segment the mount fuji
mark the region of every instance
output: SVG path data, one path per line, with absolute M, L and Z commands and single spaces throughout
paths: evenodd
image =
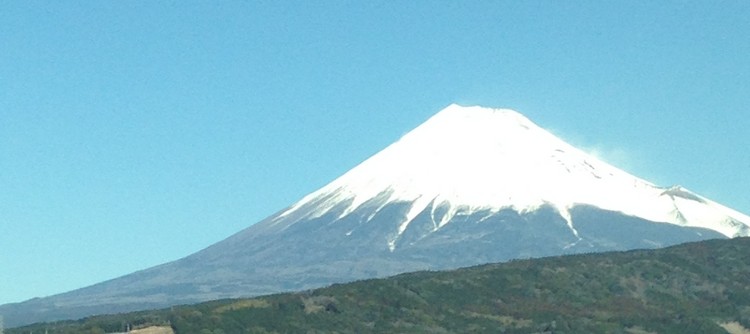
M 309 194 L 296 203 L 226 239 L 185 258 L 71 292 L 0 307 L 8 325 L 158 307 L 223 298 L 249 296 L 318 287 L 334 283 L 391 275 L 409 271 L 446 269 L 514 259 L 591 252 L 661 247 L 690 241 L 750 235 L 750 217 L 719 204 L 679 186 L 660 187 L 632 175 L 583 152 L 551 134 L 513 110 L 450 105 L 388 147 L 324 187 Z

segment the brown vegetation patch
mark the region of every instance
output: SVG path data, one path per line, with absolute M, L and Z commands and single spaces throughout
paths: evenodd
M 327 311 L 338 312 L 336 305 L 336 299 L 332 297 L 326 296 L 311 296 L 313 297 L 301 298 L 304 306 L 304 312 L 307 314 L 315 313 L 323 311 Z
M 242 300 L 226 305 L 219 307 L 214 310 L 215 313 L 221 313 L 238 310 L 250 308 L 266 308 L 271 305 L 264 299 L 250 299 L 248 300 Z
M 174 332 L 171 327 L 167 326 L 152 326 L 150 327 L 139 329 L 132 330 L 128 333 L 133 334 L 174 334 Z
M 740 323 L 736 322 L 728 322 L 726 323 L 719 323 L 719 325 L 723 328 L 730 334 L 750 334 L 750 329 L 748 329 L 741 325 Z

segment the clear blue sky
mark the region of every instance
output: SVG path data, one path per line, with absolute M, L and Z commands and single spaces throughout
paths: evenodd
M 750 1 L 228 1 L 0 1 L 0 304 L 71 290 L 185 256 L 222 239 L 287 206 L 372 155 L 450 103 L 514 108 L 565 139 L 643 178 L 662 185 L 678 184 L 750 214 L 750 134 Z

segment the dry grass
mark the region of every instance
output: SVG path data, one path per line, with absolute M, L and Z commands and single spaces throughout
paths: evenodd
M 165 326 L 153 326 L 144 328 L 140 329 L 132 330 L 129 332 L 132 334 L 174 334 L 174 332 L 171 327 Z
M 658 333 L 654 332 L 647 331 L 642 328 L 635 326 L 637 327 L 633 327 L 627 328 L 624 330 L 629 334 L 656 334 Z
M 251 299 L 249 300 L 242 300 L 226 305 L 217 308 L 213 311 L 217 313 L 222 313 L 230 311 L 234 311 L 242 309 L 251 308 L 266 308 L 271 306 L 266 300 L 262 299 Z
M 725 329 L 728 333 L 733 334 L 750 334 L 750 330 L 744 327 L 740 324 L 737 322 L 729 322 L 727 323 L 719 323 L 720 326 Z

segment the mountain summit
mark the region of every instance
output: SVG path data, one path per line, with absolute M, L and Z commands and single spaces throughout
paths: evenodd
M 458 106 L 454 104 L 443 110 L 387 148 L 321 189 L 309 195 L 274 219 L 275 223 L 293 223 L 302 219 L 317 218 L 336 209 L 337 219 L 344 217 L 367 203 L 374 207 L 373 215 L 389 203 L 410 203 L 409 209 L 388 241 L 389 248 L 394 251 L 400 237 L 417 215 L 429 208 L 434 232 L 453 220 L 455 216 L 485 212 L 488 217 L 506 208 L 522 213 L 533 211 L 543 206 L 551 206 L 564 218 L 572 234 L 581 240 L 570 215 L 570 210 L 577 205 L 589 205 L 657 222 L 712 229 L 729 237 L 748 235 L 748 227 L 740 222 L 750 222 L 749 217 L 705 199 L 681 187 L 661 188 L 618 169 L 587 154 L 556 137 L 513 110 Z
M 394 143 L 329 184 L 287 208 L 210 247 L 182 259 L 68 293 L 0 307 L 9 325 L 166 306 L 221 298 L 249 296 L 317 287 L 334 283 L 428 269 L 447 269 L 513 259 L 587 252 L 661 247 L 689 241 L 750 235 L 750 218 L 678 186 L 660 187 L 618 169 L 562 141 L 513 110 L 451 105 Z

